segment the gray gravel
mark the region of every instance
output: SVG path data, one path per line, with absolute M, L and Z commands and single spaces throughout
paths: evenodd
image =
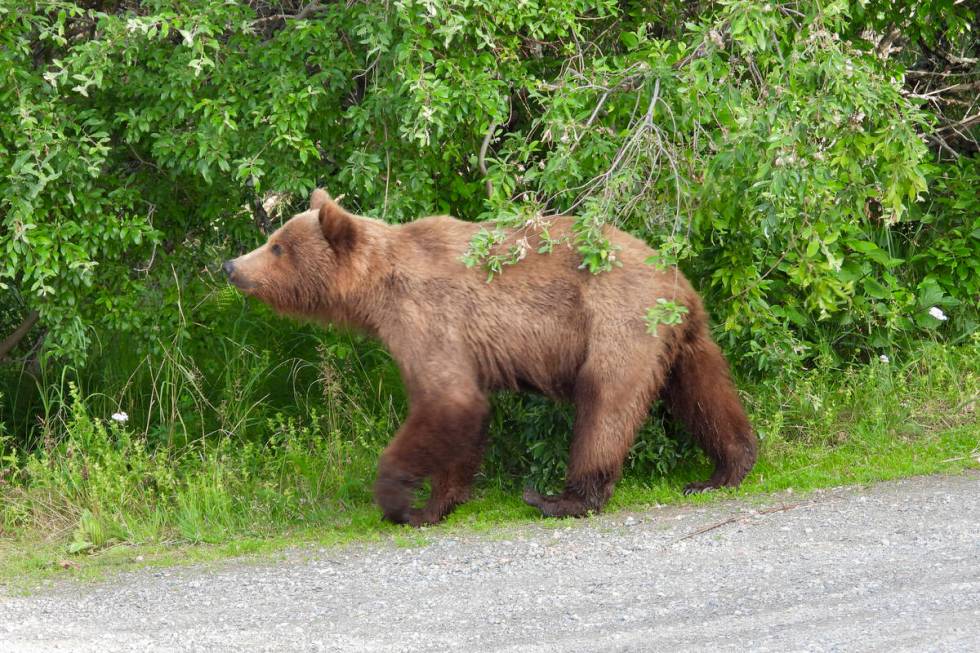
M 980 651 L 980 474 L 973 472 L 961 476 L 918 478 L 861 488 L 839 489 L 798 497 L 786 492 L 753 504 L 732 501 L 705 507 L 656 508 L 640 513 L 618 513 L 588 520 L 516 527 L 481 536 L 433 529 L 430 545 L 401 549 L 393 544 L 290 551 L 283 562 L 233 562 L 223 565 L 127 573 L 100 585 L 65 583 L 26 598 L 0 594 L 0 651 L 418 651 L 847 650 Z

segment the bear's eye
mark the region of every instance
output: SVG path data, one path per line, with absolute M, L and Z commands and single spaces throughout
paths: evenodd
M 280 256 L 282 252 L 282 247 L 278 244 L 273 244 L 271 248 L 272 253 L 276 256 Z

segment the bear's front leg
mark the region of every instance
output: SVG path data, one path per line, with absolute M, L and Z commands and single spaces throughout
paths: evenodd
M 438 523 L 456 506 L 468 499 L 472 481 L 481 461 L 485 442 L 489 405 L 484 395 L 478 392 L 462 393 L 458 389 L 438 401 L 413 402 L 408 419 L 380 458 L 378 476 L 375 486 L 375 498 L 386 520 L 399 524 L 406 523 L 416 526 Z M 432 480 L 431 494 L 426 506 L 420 510 L 412 507 L 416 490 L 427 476 Z
M 438 523 L 456 507 L 469 499 L 473 479 L 482 459 L 483 442 L 479 442 L 477 447 L 467 452 L 458 452 L 458 462 L 447 469 L 433 472 L 431 476 L 431 495 L 423 509 L 410 509 L 408 523 L 414 526 L 432 525 Z
M 378 476 L 374 486 L 374 492 L 375 500 L 381 509 L 384 519 L 397 524 L 409 523 L 415 489 L 419 486 L 422 476 L 418 473 L 414 473 L 405 468 L 400 460 L 396 460 L 386 451 L 382 456 L 379 462 Z

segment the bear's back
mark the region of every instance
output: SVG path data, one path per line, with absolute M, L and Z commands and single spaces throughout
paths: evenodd
M 552 396 L 564 396 L 590 349 L 605 343 L 618 347 L 632 341 L 653 345 L 643 317 L 659 296 L 675 300 L 697 313 L 701 305 L 684 277 L 675 270 L 659 271 L 645 262 L 655 252 L 644 243 L 615 228 L 607 228 L 606 235 L 617 248 L 615 254 L 620 265 L 596 275 L 583 268 L 572 233 L 573 217 L 550 218 L 546 223 L 550 238 L 561 241 L 548 253 L 537 252 L 543 243 L 539 235 L 512 229 L 499 251 L 505 252 L 525 238 L 526 255 L 518 262 L 505 266 L 488 283 L 486 270 L 480 266 L 466 267 L 461 260 L 475 234 L 489 225 L 465 222 L 449 217 L 436 215 L 397 227 L 390 254 L 396 270 L 401 271 L 406 289 L 396 310 L 404 333 L 393 335 L 396 347 L 456 348 L 472 357 L 488 385 L 518 388 L 530 385 Z

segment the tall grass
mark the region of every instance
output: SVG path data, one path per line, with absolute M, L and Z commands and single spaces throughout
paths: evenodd
M 35 532 L 54 539 L 70 538 L 74 550 L 103 547 L 109 543 L 158 540 L 217 541 L 231 533 L 259 532 L 315 516 L 320 510 L 341 510 L 353 501 L 366 502 L 375 458 L 397 423 L 400 401 L 399 385 L 388 355 L 379 346 L 347 333 L 319 331 L 289 323 L 220 290 L 194 312 L 205 320 L 180 323 L 168 339 L 138 349 L 123 342 L 109 343 L 86 370 L 63 368 L 57 376 L 41 375 L 32 402 L 20 401 L 18 414 L 0 415 L 5 482 L 0 512 L 0 534 Z M 112 414 L 126 413 L 126 421 L 113 421 Z

